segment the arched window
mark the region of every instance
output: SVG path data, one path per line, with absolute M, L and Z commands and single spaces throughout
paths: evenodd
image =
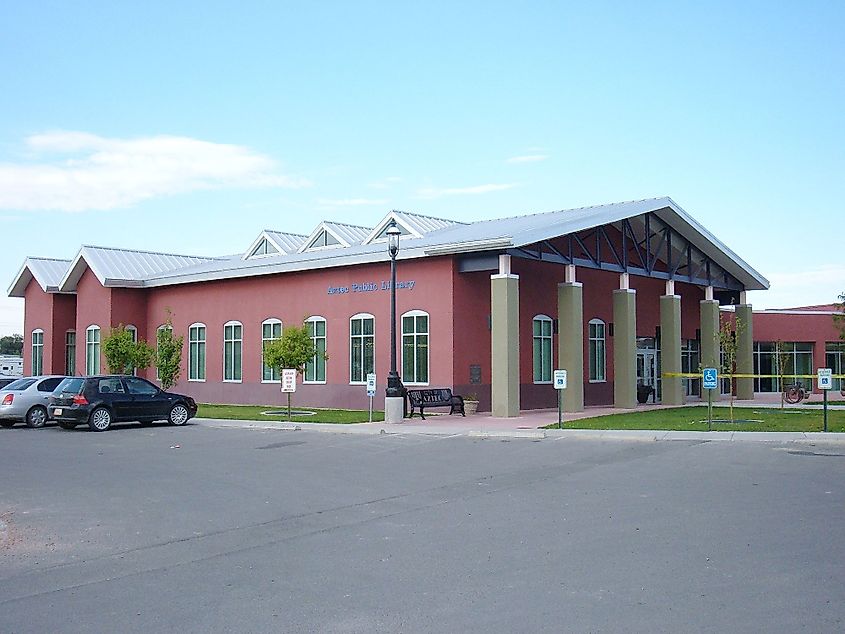
M 41 329 L 36 329 L 32 331 L 32 347 L 31 351 L 32 371 L 32 376 L 41 375 L 43 370 L 44 331 Z
M 242 379 L 242 359 L 243 327 L 241 323 L 237 321 L 228 321 L 224 326 L 224 368 L 223 381 L 240 382 Z
M 362 384 L 366 382 L 367 374 L 374 373 L 374 344 L 375 340 L 374 331 L 374 316 L 366 313 L 360 313 L 350 317 L 350 383 Z
M 90 325 L 86 330 L 86 375 L 95 375 L 100 373 L 100 327 L 97 325 Z
M 305 324 L 306 330 L 311 338 L 315 349 L 315 355 L 306 365 L 306 369 L 304 382 L 313 383 L 326 383 L 326 358 L 325 358 L 327 334 L 325 317 L 317 316 L 313 316 L 306 319 Z
M 606 382 L 606 354 L 605 323 L 599 319 L 593 319 L 588 322 L 589 336 L 589 382 Z
M 73 329 L 66 332 L 65 341 L 65 374 L 69 376 L 75 375 L 76 371 L 76 333 Z
M 429 380 L 429 314 L 420 310 L 414 310 L 405 313 L 401 316 L 402 334 L 402 379 L 404 384 L 427 384 Z
M 550 383 L 552 380 L 552 372 L 553 362 L 552 347 L 553 322 L 550 317 L 541 314 L 534 317 L 532 322 L 533 342 L 533 381 L 535 384 L 540 383 Z
M 262 322 L 262 353 L 265 346 L 271 341 L 280 339 L 282 335 L 283 325 L 280 319 L 271 318 Z M 279 370 L 270 367 L 263 363 L 263 353 L 262 355 L 262 382 L 280 382 Z
M 206 377 L 206 324 L 196 323 L 189 327 L 188 373 L 188 381 L 204 381 Z

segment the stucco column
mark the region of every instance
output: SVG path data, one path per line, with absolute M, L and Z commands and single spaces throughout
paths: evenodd
M 519 391 L 520 387 L 519 366 L 519 284 L 517 275 L 504 273 L 491 275 L 491 333 L 492 413 L 493 417 L 515 417 L 519 415 L 520 406 Z
M 559 369 L 567 369 L 567 386 L 563 394 L 563 410 L 567 412 L 579 412 L 584 410 L 584 364 L 583 359 L 584 337 L 583 314 L 583 285 L 578 282 L 567 282 L 558 284 L 558 351 Z
M 737 342 L 737 350 L 736 365 L 738 374 L 753 374 L 753 313 L 751 304 L 742 304 L 735 307 Z M 750 400 L 754 398 L 754 378 L 738 378 L 736 381 L 737 399 Z
M 614 368 L 614 407 L 621 408 L 635 408 L 637 403 L 636 394 L 636 290 L 624 288 L 613 291 L 614 350 L 613 354 Z
M 684 401 L 682 378 L 678 377 L 665 377 L 666 373 L 681 373 L 681 297 L 673 294 L 660 296 L 660 322 L 661 326 L 660 339 L 660 349 L 662 372 L 662 403 L 666 405 L 682 405 Z
M 701 335 L 700 348 L 700 360 L 702 368 L 720 368 L 719 319 L 719 304 L 717 300 L 701 300 L 700 305 L 700 331 Z M 714 389 L 713 394 L 713 400 L 718 400 L 720 396 L 720 389 Z M 706 390 L 702 390 L 702 399 L 707 397 Z M 722 374 L 720 369 L 720 379 Z

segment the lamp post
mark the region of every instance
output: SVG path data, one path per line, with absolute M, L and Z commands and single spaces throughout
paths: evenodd
M 388 242 L 388 250 L 391 260 L 391 279 L 390 294 L 391 298 L 390 307 L 391 313 L 390 336 L 390 347 L 391 359 L 385 396 L 385 420 L 389 423 L 401 423 L 404 413 L 404 397 L 402 393 L 401 382 L 397 370 L 396 337 L 396 259 L 399 249 L 399 242 L 400 230 L 392 220 L 386 231 Z

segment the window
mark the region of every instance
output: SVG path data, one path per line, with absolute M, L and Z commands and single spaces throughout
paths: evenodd
M 264 237 L 260 242 L 251 253 L 249 257 L 263 256 L 276 254 L 278 253 L 278 249 Z
M 552 341 L 553 323 L 551 318 L 545 315 L 537 315 L 533 320 L 533 383 L 550 383 L 552 380 Z
M 62 377 L 55 377 L 46 379 L 37 385 L 36 389 L 41 392 L 52 393 L 58 386 L 60 382 L 64 380 Z
M 37 329 L 32 332 L 32 352 L 31 356 L 32 366 L 32 375 L 38 375 L 42 374 L 43 368 L 43 359 L 44 333 L 42 329 Z
M 326 348 L 326 320 L 318 315 L 307 319 L 305 323 L 306 330 L 311 338 L 315 349 L 315 354 L 311 361 L 306 364 L 306 369 L 304 382 L 321 383 L 325 383 L 326 379 L 326 360 L 325 356 Z
M 324 229 L 318 233 L 318 234 L 313 241 L 309 245 L 307 249 L 322 248 L 341 245 L 340 241 L 331 233 Z
M 423 311 L 415 310 L 402 315 L 401 321 L 402 325 L 402 381 L 407 384 L 427 384 L 429 380 L 429 315 Z
M 224 324 L 224 372 L 223 381 L 242 381 L 242 331 L 243 327 L 240 322 L 232 321 Z
M 601 320 L 597 319 L 593 319 L 588 322 L 589 338 L 589 382 L 606 382 L 606 356 L 605 323 Z
M 763 375 L 754 379 L 754 392 L 779 392 L 785 387 L 781 384 L 780 375 L 783 375 L 784 382 L 788 384 L 798 381 L 802 382 L 805 388 L 812 388 L 812 379 L 798 379 L 796 375 L 804 375 L 813 373 L 812 343 L 790 342 L 781 342 L 781 352 L 777 353 L 777 342 L 755 342 L 753 350 L 754 374 Z
M 278 319 L 273 318 L 265 320 L 262 324 L 262 351 L 269 341 L 280 339 L 282 334 L 282 322 Z M 271 368 L 262 362 L 262 382 L 280 382 L 280 376 L 277 369 Z
M 65 374 L 72 376 L 76 373 L 75 363 L 76 361 L 76 335 L 75 331 L 67 331 L 65 339 Z
M 120 379 L 111 377 L 98 380 L 98 392 L 102 394 L 105 393 L 124 393 L 123 383 Z
M 700 374 L 700 348 L 699 341 L 695 339 L 688 339 L 683 342 L 681 353 L 681 373 Z M 700 379 L 687 378 L 683 379 L 685 386 L 685 392 L 687 396 L 696 396 L 700 395 Z
M 374 373 L 374 316 L 369 314 L 356 314 L 350 320 L 350 383 L 366 383 L 367 373 Z
M 86 330 L 86 375 L 93 375 L 99 374 L 100 370 L 100 327 L 96 325 L 91 325 Z
M 143 379 L 134 377 L 128 377 L 123 380 L 125 380 L 127 388 L 129 394 L 154 396 L 158 394 L 159 390 L 154 385 Z
M 825 349 L 825 367 L 830 368 L 835 376 L 845 373 L 845 343 L 837 342 L 827 342 Z M 834 378 L 832 384 L 833 390 L 840 390 L 845 389 L 845 380 Z
M 189 331 L 188 372 L 188 377 L 189 381 L 204 381 L 206 377 L 206 325 L 197 323 L 190 326 Z

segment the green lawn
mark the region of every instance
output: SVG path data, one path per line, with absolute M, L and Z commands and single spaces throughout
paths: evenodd
M 243 420 L 274 421 L 288 422 L 286 405 L 260 406 L 234 405 L 199 404 L 198 417 L 209 418 Z M 304 416 L 292 416 L 291 421 L 299 423 L 305 423 L 309 422 L 347 424 L 368 422 L 368 410 L 342 410 L 320 409 L 292 406 L 292 411 L 305 411 L 314 412 L 314 415 Z M 384 421 L 383 411 L 373 411 L 373 421 Z M 268 411 L 280 412 L 279 414 L 269 415 L 262 414 Z
M 614 429 L 707 431 L 707 406 L 702 406 L 681 408 L 670 408 L 630 413 L 623 413 L 605 416 L 568 421 L 564 414 L 564 427 L 582 429 Z M 729 420 L 730 412 L 728 407 L 713 407 L 713 422 L 712 430 L 724 431 L 823 431 L 823 413 L 822 409 L 774 408 L 733 408 L 735 422 L 715 422 L 715 419 Z M 828 410 L 828 432 L 845 432 L 845 411 Z M 557 428 L 557 423 L 545 427 L 549 429 Z

